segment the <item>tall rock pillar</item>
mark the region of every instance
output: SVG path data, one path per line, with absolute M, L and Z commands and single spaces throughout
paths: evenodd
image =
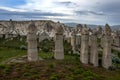
M 91 36 L 91 43 L 92 41 L 90 49 L 91 50 L 90 53 L 90 63 L 94 66 L 98 66 L 98 52 L 97 43 L 98 45 L 97 40 L 97 32 L 95 31 L 93 31 L 93 34 Z
M 37 43 L 37 34 L 36 36 L 37 29 L 34 23 L 35 22 L 31 22 L 29 26 L 28 27 L 27 41 L 28 43 L 28 61 L 38 61 L 38 56 Z
M 88 29 L 85 24 L 85 27 L 82 28 L 82 32 L 81 41 L 81 48 L 80 61 L 85 64 L 88 64 L 88 54 L 89 46 L 88 48 L 89 35 Z
M 56 25 L 56 30 L 55 43 L 55 51 L 54 58 L 60 60 L 64 59 L 64 53 L 63 40 L 63 29 L 62 25 L 58 22 Z
M 74 30 L 71 34 L 71 43 L 73 54 L 76 53 L 76 35 Z
M 120 41 L 119 32 L 117 30 L 115 34 L 114 44 L 116 47 L 120 47 Z
M 103 39 L 104 40 L 103 45 L 103 51 L 102 62 L 102 66 L 107 69 L 111 66 L 112 66 L 112 62 L 111 49 L 111 30 L 108 24 L 107 25 L 106 23 L 105 28 Z

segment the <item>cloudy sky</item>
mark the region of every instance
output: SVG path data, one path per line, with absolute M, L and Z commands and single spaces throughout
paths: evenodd
M 16 20 L 49 20 L 65 22 L 85 23 L 88 24 L 103 24 L 108 23 L 112 25 L 115 25 L 120 24 L 120 0 L 0 0 L 0 20 L 7 20 L 11 19 Z

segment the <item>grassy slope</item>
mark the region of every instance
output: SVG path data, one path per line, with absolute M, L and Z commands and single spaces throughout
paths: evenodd
M 24 50 L 15 49 L 11 48 L 0 48 L 0 63 L 5 61 L 9 59 L 14 57 L 18 57 L 21 56 L 26 55 L 26 51 Z
M 90 66 L 81 64 L 79 60 L 79 56 L 75 55 L 65 55 L 65 59 L 60 61 L 52 59 L 53 55 L 53 53 L 48 53 L 40 52 L 39 54 L 42 58 L 46 59 L 38 62 L 34 62 L 20 63 L 6 64 L 8 65 L 1 64 L 0 67 L 0 80 L 34 80 L 38 79 L 43 80 L 120 80 L 120 76 L 119 78 L 120 72 L 118 71 L 109 71 L 102 68 L 97 68 Z M 6 59 L 8 59 L 7 57 Z

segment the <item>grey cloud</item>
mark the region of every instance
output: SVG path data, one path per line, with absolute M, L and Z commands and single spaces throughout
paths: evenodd
M 38 11 L 40 12 L 36 11 L 32 12 L 17 12 L 9 11 L 1 9 L 0 10 L 0 20 L 6 20 L 7 18 L 7 20 L 11 18 L 18 19 L 18 20 L 23 18 L 24 19 L 46 19 L 47 16 L 66 16 L 66 14 L 56 13 L 42 12 Z
M 57 3 L 65 5 L 67 5 L 76 4 L 70 1 L 65 1 L 67 2 L 57 2 Z
M 62 5 L 63 5 L 70 8 L 73 7 L 75 7 L 79 6 L 75 3 L 70 1 L 65 1 L 63 2 L 55 2 L 55 4 Z
M 35 16 L 33 15 L 46 16 L 66 16 L 66 14 L 56 13 L 44 12 L 14 12 L 2 10 L 0 8 L 0 15 L 6 15 L 4 14 L 9 15 L 7 14 L 12 15 L 32 15 Z
M 107 20 L 105 21 L 110 23 L 113 24 L 119 24 L 120 22 L 120 1 L 118 2 L 114 2 L 116 1 L 110 2 L 108 0 L 108 3 L 99 2 L 99 4 L 97 4 L 94 8 L 94 10 L 98 12 L 98 11 L 102 11 L 105 15 L 106 14 L 105 16 Z
M 97 11 L 103 11 L 104 13 L 111 14 L 116 14 L 120 13 L 120 8 L 119 10 L 120 6 L 120 2 L 116 2 L 104 3 L 100 3 L 100 1 L 98 5 L 96 5 L 94 9 Z
M 92 11 L 76 11 L 74 12 L 78 15 L 91 15 L 89 14 L 96 15 L 101 15 L 99 16 L 106 15 L 104 13 Z

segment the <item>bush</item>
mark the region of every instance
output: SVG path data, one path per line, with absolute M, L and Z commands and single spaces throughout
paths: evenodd
M 94 80 L 94 77 L 90 76 L 86 77 L 84 77 L 83 80 Z
M 50 63 L 52 64 L 48 64 L 49 68 L 52 68 L 50 69 L 54 68 L 54 64 Z
M 54 51 L 54 42 L 55 41 L 46 39 L 44 40 L 39 43 L 38 44 L 38 48 L 42 50 L 44 52 L 52 52 L 53 49 Z
M 85 71 L 81 68 L 76 70 L 72 73 L 75 74 L 81 74 Z
M 44 52 L 49 52 L 50 51 L 48 47 L 43 47 L 42 50 Z
M 6 67 L 5 70 L 6 73 L 9 74 L 11 72 L 12 68 L 13 67 Z
M 20 48 L 22 50 L 27 50 L 27 47 L 25 45 L 21 45 Z
M 2 69 L 6 68 L 6 66 L 2 64 L 0 64 L 0 68 Z
M 110 66 L 108 69 L 112 71 L 116 69 L 116 67 L 114 66 Z
M 18 67 L 17 69 L 16 67 L 16 71 L 20 71 L 22 69 Z
M 73 53 L 71 44 L 69 43 L 65 40 L 64 43 L 64 50 L 65 54 L 69 54 L 69 52 Z
M 91 76 L 95 76 L 93 75 L 95 74 L 90 71 L 85 71 L 83 74 L 84 77 Z
M 69 78 L 69 80 L 76 80 L 74 75 L 71 75 Z
M 52 74 L 50 78 L 50 80 L 58 80 L 58 75 L 56 74 Z
M 74 71 L 74 69 L 70 67 L 67 69 L 72 72 Z
M 22 75 L 25 76 L 30 76 L 30 73 L 26 72 Z

